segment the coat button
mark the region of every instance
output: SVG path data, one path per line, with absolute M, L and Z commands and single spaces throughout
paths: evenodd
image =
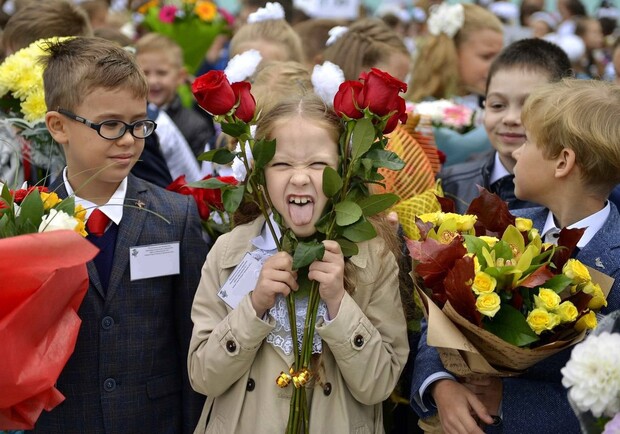
M 105 380 L 103 385 L 105 391 L 110 392 L 114 391 L 116 387 L 116 382 L 113 378 L 109 378 Z
M 114 324 L 114 321 L 112 317 L 108 316 L 107 316 L 102 319 L 101 325 L 104 330 L 107 330 L 111 329 Z
M 327 382 L 323 387 L 323 392 L 325 396 L 329 396 L 330 395 L 332 390 L 332 386 L 331 383 Z
M 228 340 L 226 343 L 226 348 L 229 353 L 235 352 L 236 348 L 236 343 L 232 340 Z
M 247 382 L 246 390 L 250 392 L 254 390 L 255 388 L 255 381 L 251 378 L 249 378 Z
M 355 336 L 354 341 L 354 345 L 359 348 L 363 346 L 364 344 L 364 340 L 363 336 L 358 334 L 358 335 Z

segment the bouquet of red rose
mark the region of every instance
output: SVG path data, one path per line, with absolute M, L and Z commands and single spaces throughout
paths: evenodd
M 467 216 L 443 212 L 418 216 L 416 222 L 418 239 L 407 242 L 414 264 L 414 272 L 423 287 L 429 320 L 428 344 L 438 347 L 446 368 L 461 376 L 476 373 L 511 375 L 518 372 L 582 339 L 586 330 L 596 326 L 595 312 L 606 304 L 606 293 L 611 285 L 601 274 L 587 268 L 579 261 L 570 257 L 584 229 L 562 229 L 557 246 L 543 243 L 531 220 L 513 217 L 501 198 L 481 189 L 481 195 L 471 203 Z

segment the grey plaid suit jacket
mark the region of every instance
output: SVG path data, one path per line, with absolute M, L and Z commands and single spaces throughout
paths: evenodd
M 34 428 L 35 433 L 193 433 L 205 399 L 191 389 L 187 375 L 186 360 L 192 329 L 190 310 L 208 248 L 202 237 L 200 223 L 195 203 L 191 197 L 169 192 L 129 174 L 123 218 L 119 226 L 114 258 L 107 293 L 103 292 L 95 265 L 92 261 L 87 263 L 91 285 L 78 312 L 82 323 L 74 352 L 60 376 L 56 387 L 67 397 L 65 401 L 49 413 L 44 411 Z M 181 274 L 130 281 L 129 247 L 179 241 Z M 54 190 L 63 198 L 67 195 L 60 176 Z
M 501 433 L 510 434 L 554 434 L 558 433 L 575 434 L 580 432 L 578 421 L 570 407 L 566 392 L 561 383 L 561 369 L 568 361 L 573 348 L 568 348 L 538 363 L 530 368 L 521 376 L 503 379 L 502 422 L 498 427 L 488 427 L 484 430 L 489 434 Z M 608 306 L 600 311 L 604 314 L 620 309 L 620 215 L 615 205 L 611 202 L 611 212 L 603 226 L 588 243 L 575 257 L 583 263 L 615 279 L 608 297 Z M 410 403 L 419 416 L 425 418 L 436 413 L 436 408 L 425 398 L 426 411 L 417 405 L 412 396 L 417 394 L 425 379 L 434 373 L 444 370 L 436 348 L 426 345 L 426 324 L 424 324 L 413 371 Z M 542 231 L 549 210 L 542 207 L 511 210 L 514 215 L 530 218 L 535 228 Z

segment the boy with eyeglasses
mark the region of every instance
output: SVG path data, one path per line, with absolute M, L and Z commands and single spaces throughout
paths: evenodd
M 156 125 L 146 114 L 148 86 L 144 76 L 131 54 L 110 42 L 96 38 L 75 38 L 50 46 L 43 78 L 47 108 L 46 124 L 53 138 L 63 147 L 68 165 L 52 187 L 62 198 L 71 195 L 86 209 L 89 238 L 101 251 L 89 265 L 89 289 L 79 310 L 82 323 L 74 352 L 58 379 L 57 387 L 66 397 L 65 401 L 49 413 L 43 412 L 33 432 L 78 433 L 184 433 L 193 432 L 205 398 L 192 391 L 187 378 L 186 359 L 192 328 L 190 309 L 208 248 L 202 238 L 197 209 L 192 198 L 169 192 L 129 174 L 144 148 L 144 139 L 154 132 Z

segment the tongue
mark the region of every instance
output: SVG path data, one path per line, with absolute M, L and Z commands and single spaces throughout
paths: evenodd
M 313 213 L 314 204 L 310 202 L 304 205 L 289 204 L 289 214 L 291 218 L 293 224 L 298 226 L 302 226 L 310 223 L 312 219 Z

